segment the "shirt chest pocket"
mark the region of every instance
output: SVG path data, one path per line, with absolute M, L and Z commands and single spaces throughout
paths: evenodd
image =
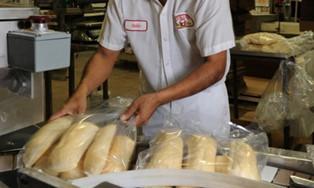
M 196 38 L 195 33 L 195 32 L 194 28 L 185 28 L 183 29 L 177 29 L 175 32 L 177 36 L 177 40 L 178 39 L 183 42 L 186 43 L 195 43 Z
M 178 38 L 183 41 L 185 42 L 189 42 L 190 43 L 195 41 L 195 30 L 194 26 L 195 26 L 194 20 L 189 14 L 185 13 L 180 13 L 174 16 L 174 23 L 175 33 L 176 33 Z

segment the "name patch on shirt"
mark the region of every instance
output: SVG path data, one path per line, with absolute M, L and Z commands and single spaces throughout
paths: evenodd
M 124 27 L 126 31 L 141 32 L 146 32 L 148 28 L 148 22 L 145 20 L 125 20 L 124 23 Z
M 191 16 L 190 16 L 186 13 L 181 13 L 175 16 L 176 26 L 177 29 L 189 28 L 194 26 L 194 22 Z

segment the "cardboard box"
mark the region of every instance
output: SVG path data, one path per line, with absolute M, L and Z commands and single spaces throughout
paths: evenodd
M 270 1 L 268 0 L 255 0 L 255 6 L 257 7 L 261 6 L 265 7 L 269 7 L 270 5 Z

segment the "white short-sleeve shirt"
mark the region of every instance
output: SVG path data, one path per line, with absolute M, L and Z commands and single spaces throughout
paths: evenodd
M 110 0 L 108 6 L 107 13 L 99 40 L 100 45 L 111 50 L 120 50 L 129 42 L 136 56 L 146 84 L 144 88 L 144 92 L 149 92 L 156 91 L 176 83 L 180 81 L 198 67 L 205 62 L 206 57 L 231 48 L 235 45 L 232 23 L 229 4 L 229 0 L 168 0 L 164 7 L 158 0 Z M 229 133 L 228 124 L 230 120 L 227 92 L 224 83 L 226 74 L 224 78 L 212 86 L 199 93 L 181 100 L 173 101 L 171 104 L 160 107 L 144 129 L 144 133 L 149 136 L 153 135 L 159 128 L 165 117 L 165 111 L 170 111 L 171 114 L 178 115 L 180 119 L 188 118 L 196 125 L 198 130 L 209 132 L 216 136 L 225 136 Z M 230 59 L 228 54 L 226 73 L 228 72 L 230 63 Z

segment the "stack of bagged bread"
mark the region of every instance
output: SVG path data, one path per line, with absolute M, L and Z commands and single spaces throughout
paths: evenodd
M 48 123 L 38 130 L 26 145 L 22 159 L 26 168 L 35 168 L 53 176 L 57 176 L 67 180 L 81 178 L 81 177 L 128 170 L 130 161 L 136 144 L 136 139 L 131 135 L 127 135 L 123 129 L 130 129 L 118 123 L 108 123 L 100 122 L 94 123 L 87 117 L 78 121 L 71 116 L 67 116 L 55 120 Z M 137 131 L 134 126 L 133 131 Z
M 152 141 L 148 150 L 141 153 L 139 156 L 137 163 L 137 169 L 187 169 L 204 171 L 209 172 L 224 173 L 222 174 L 232 175 L 259 181 L 261 179 L 257 161 L 257 154 L 251 146 L 240 139 L 231 141 L 229 152 L 219 154 L 218 149 L 219 149 L 217 140 L 212 137 L 199 134 L 186 134 L 179 130 L 173 130 L 169 131 L 161 131 Z

